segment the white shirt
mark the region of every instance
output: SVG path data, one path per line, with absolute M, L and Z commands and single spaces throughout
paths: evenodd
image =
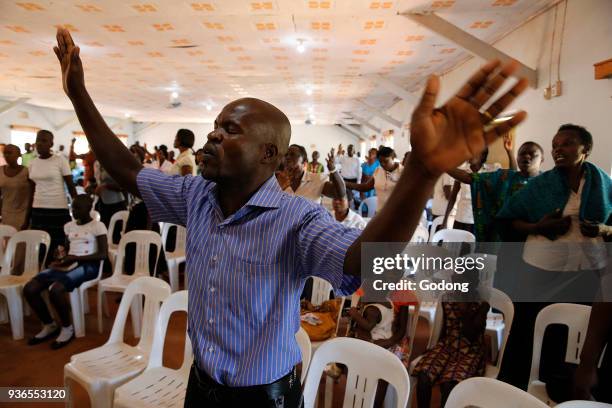
M 564 271 L 597 270 L 607 267 L 607 250 L 602 236 L 592 238 L 581 235 L 579 213 L 584 180 L 584 176 L 580 182 L 578 192 L 571 190 L 569 198 L 564 208 L 562 216 L 571 216 L 571 222 L 569 230 L 563 235 L 552 241 L 541 235 L 529 235 L 526 241 L 523 252 L 523 258 L 525 262 L 538 268 L 550 271 Z
M 443 174 L 437 181 L 434 187 L 433 197 L 432 204 L 432 213 L 436 216 L 444 216 L 448 205 L 448 201 L 444 194 L 444 186 L 453 186 L 454 180 L 447 174 Z M 456 212 L 456 204 L 450 215 L 454 216 Z
M 164 161 L 160 166 L 158 161 L 157 160 L 147 165 L 145 165 L 145 167 L 150 168 L 152 168 L 163 172 L 170 175 L 175 174 L 174 171 L 174 165 L 168 160 L 164 160 Z M 179 174 L 181 173 L 176 173 Z
M 54 155 L 44 160 L 39 157 L 32 159 L 29 164 L 29 178 L 36 183 L 33 205 L 34 208 L 68 209 L 68 204 L 64 186 L 65 184 L 64 177 L 72 175 L 68 162 L 62 156 Z
M 367 223 L 359 214 L 350 209 L 349 209 L 348 213 L 344 220 L 340 223 L 349 228 L 354 228 L 362 230 L 366 227 Z
M 456 206 L 457 210 L 456 211 L 455 220 L 467 224 L 474 224 L 471 189 L 469 184 L 462 183 L 457 197 Z M 498 163 L 491 165 L 485 163 L 478 172 L 482 173 L 494 171 L 501 167 Z M 468 166 L 462 168 L 468 172 L 472 173 Z
M 338 160 L 341 167 L 340 175 L 345 179 L 357 179 L 357 182 L 360 182 L 359 178 L 361 167 L 359 159 L 357 156 L 350 157 L 347 155 L 342 157 Z
M 373 175 L 375 182 L 374 187 L 376 191 L 377 205 L 376 211 L 378 212 L 382 209 L 399 179 L 403 170 L 403 166 L 400 163 L 393 172 L 387 172 L 381 165 L 376 169 Z
M 394 316 L 393 308 L 389 308 L 380 304 L 370 304 L 365 307 L 364 311 L 369 307 L 374 307 L 378 308 L 381 314 L 381 320 L 370 332 L 372 340 L 388 339 L 392 337 L 393 333 L 392 328 Z
M 98 251 L 97 237 L 101 235 L 107 235 L 107 229 L 103 223 L 92 219 L 88 224 L 78 225 L 76 221 L 72 221 L 64 225 L 64 231 L 69 241 L 69 255 L 80 256 L 90 255 Z
M 170 174 L 179 175 L 181 174 L 181 168 L 185 166 L 191 166 L 192 170 L 192 175 L 195 176 L 197 175 L 197 170 L 196 168 L 194 155 L 192 154 L 190 150 L 185 150 L 184 152 L 180 153 L 176 159 L 174 164 L 172 166 L 172 170 Z
M 321 204 L 321 199 L 324 186 L 328 180 L 328 176 L 320 173 L 312 173 L 305 171 L 302 177 L 301 183 L 297 190 L 294 192 L 290 184 L 284 191 L 289 194 L 303 197 L 312 201 L 317 204 Z

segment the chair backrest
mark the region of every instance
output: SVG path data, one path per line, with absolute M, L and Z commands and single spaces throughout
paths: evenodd
M 514 305 L 509 296 L 500 290 L 492 288 L 490 292 L 489 303 L 492 308 L 498 310 L 503 314 L 504 324 L 504 328 L 502 340 L 495 366 L 499 369 L 501 368 L 502 361 L 505 349 L 512 325 L 514 316 Z
M 580 360 L 580 355 L 586 335 L 591 311 L 591 307 L 584 305 L 565 303 L 555 303 L 544 308 L 538 313 L 535 324 L 532 360 L 529 383 L 539 379 L 540 361 L 543 338 L 546 327 L 552 324 L 561 324 L 568 326 L 568 332 L 567 347 L 565 357 L 565 362 L 578 364 Z
M 161 230 L 161 238 L 163 247 L 166 254 L 171 255 L 176 253 L 180 253 L 184 254 L 186 245 L 186 228 L 182 226 L 175 224 L 163 222 Z M 170 230 L 172 227 L 176 227 L 176 234 L 174 250 L 169 252 L 167 248 L 167 241 Z
M 101 216 L 99 212 L 95 210 L 91 210 L 90 213 L 90 215 L 94 220 L 99 221 L 101 220 Z
M 330 299 L 330 294 L 333 289 L 331 284 L 327 281 L 321 278 L 315 277 L 317 276 L 312 276 L 312 291 L 310 303 L 314 306 L 319 306 L 324 302 Z
M 605 403 L 601 402 L 581 400 L 574 400 L 570 401 L 564 402 L 555 406 L 557 408 L 611 408 L 612 404 Z
M 367 218 L 371 218 L 375 215 L 377 206 L 377 197 L 373 196 L 374 197 L 369 197 L 363 200 L 359 207 L 358 212 L 359 216 L 363 214 L 363 206 L 365 205 L 367 208 Z
M 445 405 L 445 408 L 464 408 L 470 406 L 488 408 L 486 407 L 505 408 L 544 408 L 549 407 L 535 397 L 520 389 L 498 380 L 482 377 L 473 377 L 460 382 L 451 392 Z
M 420 224 L 416 227 L 416 228 L 411 238 L 410 242 L 415 243 L 421 243 L 428 242 L 429 236 L 429 232 L 428 234 L 427 228 Z
M 8 239 L 9 239 L 18 231 L 12 226 L 4 224 L 0 224 L 0 258 L 3 257 L 4 252 L 5 248 L 8 243 Z
M 409 361 L 413 351 L 414 347 L 414 342 L 419 318 L 420 306 L 420 301 L 415 305 L 409 306 L 409 312 L 407 325 L 405 337 L 406 335 L 409 339 L 408 355 L 403 358 Z
M 434 234 L 432 238 L 432 242 L 437 243 L 441 241 L 444 242 L 467 242 L 472 243 L 476 241 L 474 234 L 467 231 L 455 229 L 443 229 L 438 231 Z
M 179 311 L 188 312 L 188 294 L 186 290 L 182 290 L 174 293 L 164 300 L 158 316 L 154 331 L 154 337 L 148 362 L 147 369 L 157 368 L 163 366 L 163 354 L 168 324 L 172 313 Z M 184 371 L 188 371 L 191 366 L 193 358 L 192 346 L 188 334 L 185 332 L 185 345 L 183 362 L 179 370 Z
M 471 258 L 475 259 L 479 258 L 484 264 L 484 268 L 479 272 L 479 277 L 480 284 L 489 288 L 493 287 L 493 283 L 494 277 L 497 267 L 497 257 L 496 255 L 481 253 L 473 253 L 464 255 L 467 258 Z
M 156 271 L 161 245 L 161 238 L 159 234 L 153 231 L 143 230 L 134 230 L 123 235 L 119 244 L 117 258 L 114 267 L 113 275 L 119 275 L 123 273 L 123 265 L 125 257 L 125 250 L 128 244 L 134 243 L 136 247 L 135 254 L 134 275 L 140 275 L 147 276 L 150 274 L 149 255 L 152 244 L 155 248 L 155 264 L 153 270 Z
M 322 374 L 327 364 L 336 362 L 346 365 L 348 369 L 343 407 L 350 407 L 372 408 L 374 403 L 378 380 L 381 379 L 389 383 L 395 390 L 397 397 L 397 408 L 406 407 L 409 399 L 410 387 L 410 380 L 407 370 L 398 358 L 392 353 L 378 345 L 353 338 L 339 337 L 324 342 L 314 353 L 307 376 L 304 391 L 304 407 L 313 407 L 316 399 L 317 391 Z
M 122 297 L 119 307 L 107 344 L 121 343 L 123 342 L 125 326 L 130 307 L 135 299 L 138 295 L 143 295 L 145 299 L 141 333 L 141 337 L 137 347 L 146 352 L 150 351 L 154 337 L 154 332 L 160 311 L 160 307 L 163 301 L 171 295 L 171 289 L 169 284 L 160 279 L 148 276 L 142 276 L 131 282 L 127 287 Z
M 430 227 L 429 237 L 429 241 L 431 241 L 439 226 L 441 226 L 444 220 L 444 216 L 439 216 L 435 218 L 434 219 Z M 454 223 L 454 217 L 449 216 L 447 223 L 447 229 L 452 229 L 452 227 Z
M 40 262 L 40 246 L 44 245 L 45 249 L 42 258 L 43 266 L 47 257 L 51 239 L 47 232 L 40 230 L 24 230 L 15 233 L 10 239 L 5 250 L 2 265 L 2 274 L 11 274 L 15 260 L 15 257 L 18 244 L 22 243 L 25 244 L 25 250 L 23 270 L 22 276 L 33 276 L 40 272 L 41 265 Z
M 127 225 L 127 221 L 129 216 L 129 211 L 124 210 L 122 211 L 118 211 L 113 214 L 110 220 L 109 225 L 107 236 L 107 239 L 109 247 L 113 247 L 116 245 L 113 240 L 114 235 L 116 234 L 116 230 L 119 226 L 120 221 L 121 223 L 121 228 L 120 235 L 123 236 Z
M 296 339 L 301 352 L 302 360 L 301 378 L 299 379 L 303 385 L 310 363 L 312 351 L 312 347 L 310 339 L 306 331 L 301 327 L 296 334 Z

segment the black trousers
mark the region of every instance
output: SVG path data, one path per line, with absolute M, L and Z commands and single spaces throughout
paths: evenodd
M 186 408 L 240 408 L 244 407 L 257 408 L 302 408 L 302 397 L 300 379 L 294 366 L 290 373 L 271 384 L 245 387 L 229 387 L 217 383 L 204 372 L 198 369 L 194 364 L 191 369 L 188 382 L 184 406 Z

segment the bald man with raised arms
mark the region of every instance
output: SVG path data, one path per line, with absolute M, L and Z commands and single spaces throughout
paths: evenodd
M 438 177 L 479 153 L 489 144 L 525 118 L 524 111 L 489 131 L 485 126 L 511 103 L 528 85 L 522 78 L 481 114 L 481 108 L 517 68 L 515 62 L 501 66 L 499 60 L 485 64 L 442 108 L 434 109 L 440 81 L 434 76 L 428 80 L 422 99 L 413 113 L 411 124 L 412 154 L 396 187 L 382 211 L 361 231 L 341 226 L 325 209 L 303 198 L 289 196 L 281 190 L 274 173 L 287 151 L 291 134 L 291 126 L 285 114 L 271 104 L 255 98 L 240 99 L 227 104 L 218 115 L 205 144 L 200 177 L 169 176 L 151 169 L 144 169 L 107 126 L 87 92 L 79 52 L 67 30 L 58 29 L 55 51 L 61 64 L 64 90 L 70 99 L 85 133 L 98 159 L 116 181 L 129 191 L 143 198 L 154 220 L 179 224 L 187 227 L 186 253 L 189 288 L 188 329 L 195 357 L 187 388 L 185 407 L 284 407 L 301 407 L 301 389 L 295 368 L 302 358 L 294 335 L 300 327 L 299 300 L 306 277 L 315 276 L 328 280 L 339 294 L 351 292 L 360 285 L 361 242 L 408 242 L 420 219 L 422 211 Z

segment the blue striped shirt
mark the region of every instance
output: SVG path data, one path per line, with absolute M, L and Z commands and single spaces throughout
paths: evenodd
M 216 184 L 201 177 L 168 176 L 156 170 L 142 169 L 138 176 L 138 188 L 153 219 L 187 226 L 186 262 L 189 290 L 188 329 L 197 365 L 219 383 L 231 386 L 247 386 L 271 383 L 287 374 L 302 358 L 294 335 L 299 329 L 299 299 L 307 276 L 317 276 L 330 282 L 339 295 L 352 293 L 360 284 L 360 279 L 343 274 L 343 265 L 346 252 L 361 231 L 347 228 L 336 222 L 324 208 L 300 197 L 293 197 L 283 192 L 274 176 L 267 180 L 241 209 L 225 219 L 216 199 Z

